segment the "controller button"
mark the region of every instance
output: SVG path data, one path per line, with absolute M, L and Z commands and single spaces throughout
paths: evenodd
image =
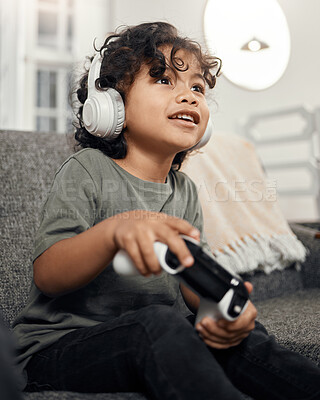
M 241 310 L 242 310 L 240 306 L 238 305 L 237 304 L 234 308 L 234 311 L 236 314 L 240 314 Z

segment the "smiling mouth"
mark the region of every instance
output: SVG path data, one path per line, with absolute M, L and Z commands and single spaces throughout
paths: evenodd
M 184 113 L 179 113 L 174 115 L 168 118 L 171 119 L 175 119 L 184 121 L 189 122 L 190 122 L 197 125 L 199 122 L 199 116 L 197 115 L 188 114 Z

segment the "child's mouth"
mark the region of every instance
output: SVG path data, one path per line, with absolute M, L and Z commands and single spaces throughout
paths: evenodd
M 169 117 L 169 119 L 174 120 L 178 120 L 182 122 L 191 123 L 196 126 L 199 122 L 199 116 L 198 114 L 193 112 L 191 113 L 184 113 L 180 112 L 182 113 L 177 113 Z
M 178 126 L 188 128 L 195 128 L 197 125 L 192 121 L 183 119 L 175 118 L 170 120 Z

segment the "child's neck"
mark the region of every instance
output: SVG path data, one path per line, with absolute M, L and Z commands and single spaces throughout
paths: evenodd
M 173 158 L 175 157 L 171 156 L 166 158 L 153 154 L 152 155 L 137 151 L 128 149 L 128 153 L 124 159 L 113 159 L 118 165 L 131 174 L 143 180 L 148 181 L 160 183 L 165 183 L 172 164 Z

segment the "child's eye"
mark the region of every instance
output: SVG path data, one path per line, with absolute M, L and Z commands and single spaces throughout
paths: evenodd
M 193 91 L 195 91 L 203 94 L 205 93 L 205 89 L 202 85 L 198 84 L 194 85 L 193 85 L 191 89 Z
M 167 85 L 172 85 L 172 84 L 169 78 L 163 77 L 159 79 L 155 82 L 157 83 Z

